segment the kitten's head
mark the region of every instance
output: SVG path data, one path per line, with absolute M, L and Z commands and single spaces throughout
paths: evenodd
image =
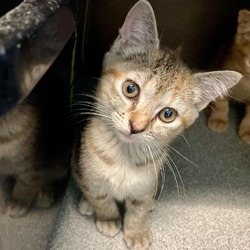
M 232 87 L 241 78 L 241 74 L 231 71 L 226 71 L 192 74 L 186 66 L 181 61 L 177 53 L 167 49 L 160 49 L 155 17 L 153 10 L 150 4 L 145 0 L 140 0 L 129 12 L 121 29 L 118 36 L 109 52 L 106 53 L 103 64 L 103 73 L 97 89 L 97 100 L 99 100 L 99 110 L 103 110 L 105 119 L 110 116 L 109 122 L 110 126 L 122 141 L 129 143 L 141 142 L 157 140 L 161 145 L 169 142 L 186 128 L 190 126 L 198 116 L 199 111 L 206 107 L 209 102 L 214 99 L 225 94 L 228 88 Z
M 244 47 L 246 47 L 248 54 L 250 53 L 250 11 L 245 9 L 241 10 L 240 10 L 238 14 L 238 22 L 236 38 L 236 42 L 240 45 Z

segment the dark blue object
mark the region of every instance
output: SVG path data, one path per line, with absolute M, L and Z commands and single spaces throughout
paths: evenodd
M 129 93 L 133 93 L 136 89 L 136 86 L 134 84 L 130 84 L 127 88 L 127 92 Z
M 171 109 L 167 108 L 164 113 L 164 117 L 166 118 L 170 118 L 171 117 L 173 113 Z

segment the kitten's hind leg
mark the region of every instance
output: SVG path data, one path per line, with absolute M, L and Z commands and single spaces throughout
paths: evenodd
M 243 142 L 248 143 L 246 144 L 250 144 L 250 104 L 247 104 L 246 107 L 246 112 L 244 117 L 241 122 L 239 129 L 239 136 Z
M 98 230 L 98 231 L 107 236 L 112 237 L 113 237 L 118 234 L 121 228 L 121 218 L 119 210 L 116 201 L 111 197 L 106 196 L 108 195 L 98 195 L 100 196 L 92 197 L 88 197 L 88 200 L 95 213 L 96 217 L 96 226 Z M 83 201 L 82 206 L 85 203 L 86 206 L 86 201 Z
M 144 250 L 148 249 L 152 242 L 152 235 L 151 230 L 147 227 L 146 222 L 146 218 L 150 210 L 152 209 L 153 205 L 153 200 L 149 200 L 141 201 L 137 200 L 129 201 L 131 200 L 126 200 L 126 211 L 124 221 L 124 240 L 128 248 L 130 248 L 140 250 Z
M 210 115 L 208 119 L 208 128 L 209 128 L 213 131 L 218 133 L 226 131 L 226 130 L 228 127 L 228 118 L 229 106 L 229 102 L 227 98 L 223 100 L 217 100 L 213 102 L 210 103 L 211 111 Z

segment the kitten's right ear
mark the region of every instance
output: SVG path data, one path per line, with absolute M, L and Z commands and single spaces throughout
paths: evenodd
M 239 11 L 238 16 L 238 26 L 237 31 L 238 33 L 242 33 L 249 32 L 250 30 L 250 11 L 246 10 L 247 9 L 243 9 Z
M 111 49 L 121 50 L 128 47 L 141 46 L 146 46 L 150 45 L 157 46 L 159 45 L 159 41 L 156 21 L 155 17 L 154 12 L 149 2 L 145 0 L 141 0 L 136 3 L 128 13 L 125 19 L 125 21 L 122 27 L 119 31 L 119 34 L 114 43 Z

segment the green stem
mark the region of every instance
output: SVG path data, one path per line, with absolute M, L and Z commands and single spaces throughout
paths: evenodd
M 75 72 L 76 53 L 77 37 L 77 31 L 75 31 L 74 36 L 74 43 L 72 53 L 71 67 L 70 82 L 70 103 L 71 105 L 73 101 L 74 89 Z

